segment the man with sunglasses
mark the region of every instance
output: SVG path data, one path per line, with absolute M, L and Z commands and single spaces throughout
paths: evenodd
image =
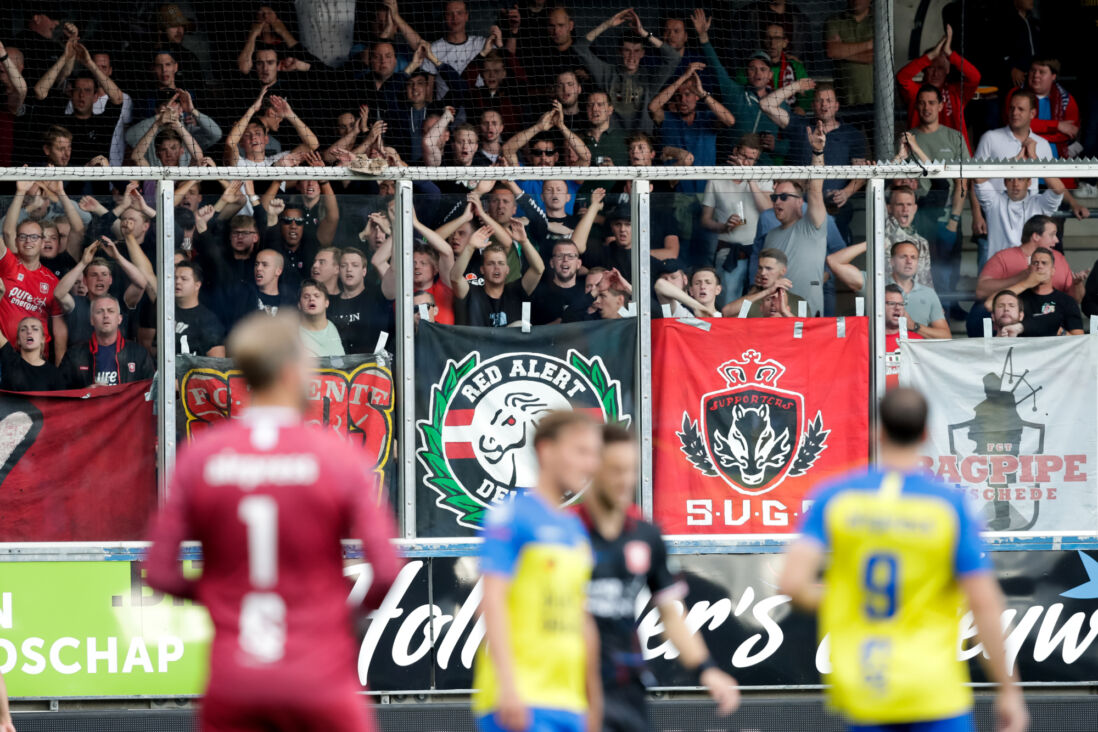
M 823 312 L 823 290 L 825 258 L 827 253 L 827 212 L 823 195 L 823 182 L 820 178 L 807 181 L 775 181 L 774 191 L 770 196 L 779 225 L 767 234 L 764 247 L 782 252 L 788 259 L 787 277 L 792 283 L 790 291 L 807 301 L 808 316 L 815 316 Z M 824 152 L 827 136 L 822 120 L 813 128 L 808 128 L 805 134 L 812 153 L 812 165 L 824 166 Z M 802 202 L 806 202 L 808 207 L 802 208 Z
M 304 210 L 297 206 L 287 207 L 282 199 L 274 199 L 266 206 L 267 218 L 267 227 L 262 237 L 263 247 L 277 250 L 283 255 L 285 262 L 283 279 L 286 286 L 290 291 L 296 291 L 309 275 L 309 268 L 319 248 L 319 243 L 306 227 L 306 219 Z

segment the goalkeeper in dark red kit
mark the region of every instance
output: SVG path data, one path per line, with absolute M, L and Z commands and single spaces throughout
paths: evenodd
M 353 664 L 357 655 L 348 582 L 343 576 L 342 538 L 362 539 L 365 560 L 372 564 L 373 582 L 361 610 L 374 609 L 396 577 L 401 564 L 390 542 L 395 533 L 394 520 L 363 452 L 332 432 L 305 425 L 302 415 L 311 364 L 303 349 L 294 317 L 259 315 L 244 320 L 229 337 L 228 350 L 252 392 L 252 402 L 241 418 L 208 430 L 180 453 L 168 501 L 156 522 L 147 562 L 148 585 L 176 596 L 196 599 L 208 608 L 214 627 L 209 681 L 200 717 L 202 729 L 208 732 L 260 730 L 324 730 L 328 732 L 365 732 L 376 728 L 366 702 L 355 693 L 361 690 Z M 181 540 L 201 541 L 203 564 L 200 578 L 185 578 L 178 555 Z

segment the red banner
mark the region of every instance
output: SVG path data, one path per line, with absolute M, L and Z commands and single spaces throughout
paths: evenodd
M 869 366 L 867 319 L 711 319 L 709 331 L 671 319 L 653 321 L 654 467 L 654 517 L 666 534 L 777 534 L 794 532 L 803 511 L 803 498 L 820 480 L 866 462 L 868 456 Z
M 152 401 L 145 399 L 151 383 L 147 380 L 124 385 L 59 392 L 24 394 L 0 392 L 0 541 L 75 541 L 138 540 L 143 539 L 149 518 L 156 505 L 156 432 Z

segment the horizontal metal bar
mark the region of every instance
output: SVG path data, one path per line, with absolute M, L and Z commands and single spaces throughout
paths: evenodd
M 142 561 L 148 546 L 146 542 L 29 542 L 25 543 L 0 543 L 0 561 Z M 765 554 L 782 552 L 796 536 L 790 535 L 715 535 L 705 536 L 672 535 L 664 537 L 670 554 L 681 555 L 744 554 Z M 1049 534 L 1021 536 L 1001 533 L 982 536 L 984 543 L 990 551 L 1046 550 L 1051 551 L 1098 550 L 1098 534 Z M 471 556 L 478 554 L 481 540 L 477 538 L 431 539 L 399 540 L 395 542 L 403 557 L 414 558 Z M 181 557 L 196 560 L 201 558 L 201 548 L 197 543 L 188 542 L 183 545 Z M 361 551 L 359 542 L 347 540 L 342 543 L 346 558 L 361 558 Z
M 345 167 L 231 167 L 217 168 L 195 167 L 148 167 L 124 166 L 113 168 L 68 167 L 0 168 L 0 180 L 28 180 L 119 179 L 170 180 L 232 179 L 249 180 L 315 179 L 458 180 L 544 180 L 565 178 L 583 180 L 686 180 L 731 179 L 735 180 L 915 178 L 924 177 L 935 179 L 1014 177 L 1023 172 L 1028 177 L 1098 177 L 1098 161 L 1089 160 L 988 161 L 959 164 L 930 163 L 921 168 L 915 165 L 885 163 L 861 166 L 741 166 L 557 167 L 410 167 L 384 168 L 375 173 L 360 173 Z

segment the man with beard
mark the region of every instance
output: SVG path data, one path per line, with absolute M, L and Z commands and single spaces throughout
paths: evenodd
M 602 461 L 584 501 L 576 511 L 587 530 L 596 559 L 588 590 L 587 606 L 598 627 L 603 698 L 603 732 L 644 732 L 652 728 L 646 711 L 646 688 L 653 680 L 644 663 L 637 634 L 635 613 L 641 591 L 646 588 L 651 592 L 651 604 L 658 609 L 665 637 L 679 652 L 679 663 L 698 674 L 698 679 L 717 703 L 720 716 L 729 715 L 740 704 L 736 680 L 720 669 L 699 633 L 692 633 L 686 624 L 679 603 L 686 598 L 688 588 L 682 577 L 672 570 L 658 526 L 643 520 L 633 501 L 638 481 L 636 445 L 630 432 L 615 424 L 603 425 Z
M 569 239 L 563 239 L 554 243 L 549 265 L 552 276 L 548 278 L 543 277 L 531 297 L 532 303 L 532 322 L 537 325 L 557 323 L 571 310 L 582 309 L 590 302 L 584 291 L 584 287 L 577 277 L 580 265 L 580 253 L 576 243 Z
M 395 333 L 395 327 L 389 305 L 377 290 L 369 291 L 366 287 L 367 260 L 362 250 L 347 248 L 341 252 L 339 263 L 339 274 L 341 289 L 339 296 L 331 299 L 327 314 L 338 330 L 345 352 L 349 354 L 371 353 L 375 347 L 381 332 Z M 388 339 L 387 348 L 392 349 L 393 339 Z
M 1054 315 L 1039 314 L 1027 318 L 1021 300 L 1017 294 L 1010 290 L 1004 290 L 997 293 L 992 300 L 992 314 L 993 333 L 995 337 L 1039 337 L 1056 335 L 1060 327 L 1059 318 Z
M 113 282 L 112 268 L 109 259 L 95 257 L 100 249 L 107 254 L 116 262 L 128 281 L 122 300 L 123 331 L 128 333 L 132 314 L 140 303 L 147 281 L 145 275 L 122 255 L 115 243 L 106 237 L 102 237 L 86 249 L 77 265 L 62 277 L 54 291 L 54 295 L 66 315 L 69 341 L 75 344 L 90 340 L 92 335 L 90 315 L 91 302 L 101 296 L 111 294 Z M 86 297 L 73 297 L 71 292 L 76 282 L 82 277 L 87 290 Z
M 754 284 L 744 296 L 725 305 L 722 309 L 722 316 L 727 317 L 738 317 L 745 303 L 751 303 L 748 317 L 762 317 L 761 304 L 777 293 L 792 312 L 796 313 L 803 298 L 793 293 L 794 283 L 787 277 L 788 259 L 785 253 L 776 249 L 764 249 L 759 256 Z
M 888 269 L 888 283 L 897 285 L 903 294 L 909 332 L 931 339 L 951 339 L 951 330 L 936 292 L 917 281 L 917 273 L 920 267 L 920 254 L 914 242 L 899 241 L 891 245 Z M 826 262 L 837 280 L 843 283 L 856 293 L 862 292 L 865 280 L 864 273 L 850 262 L 865 252 L 866 243 L 862 242 L 829 255 Z

